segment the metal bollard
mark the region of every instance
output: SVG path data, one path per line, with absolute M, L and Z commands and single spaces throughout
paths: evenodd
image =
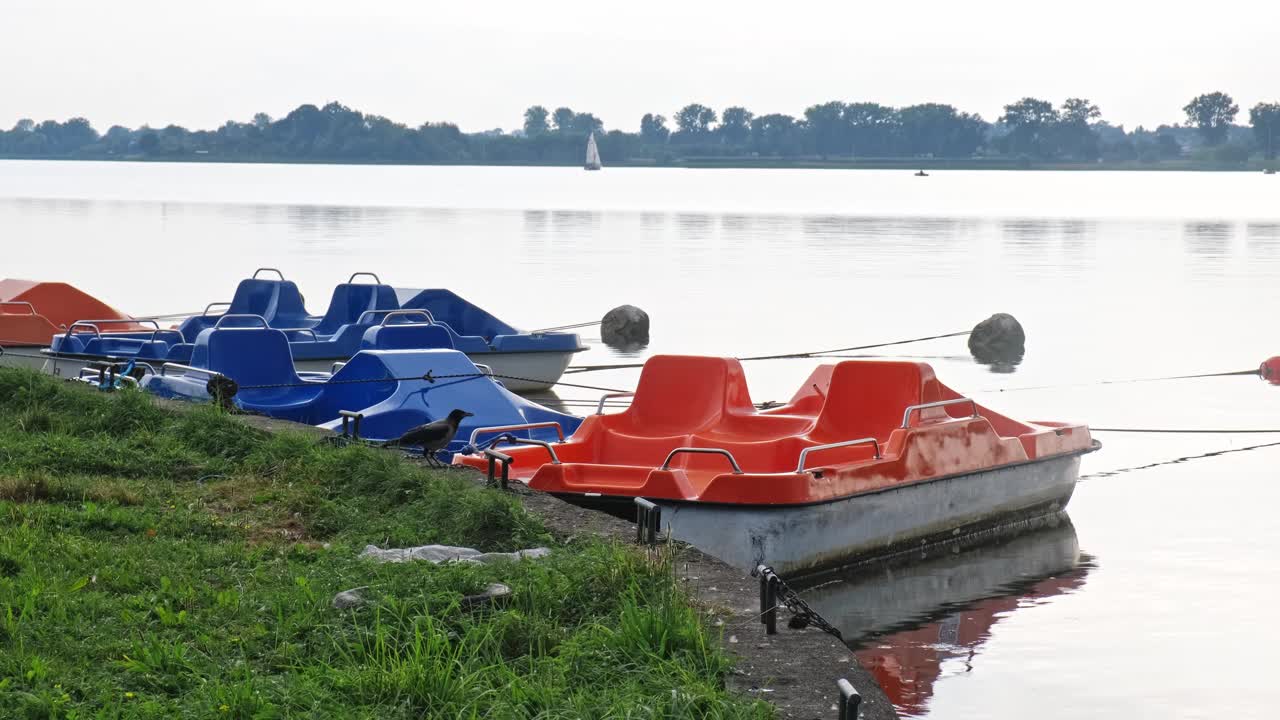
M 484 450 L 484 454 L 488 459 L 488 465 L 487 484 L 492 485 L 495 480 L 495 462 L 501 463 L 501 475 L 499 486 L 502 490 L 507 490 L 509 481 L 509 469 L 513 459 L 510 455 L 505 454 L 491 448 Z
M 358 440 L 360 431 L 360 424 L 364 417 L 362 413 L 350 411 L 340 410 L 339 414 L 342 418 L 342 438 L 348 437 L 348 425 L 350 421 L 352 428 L 351 439 Z
M 636 519 L 637 529 L 637 543 L 653 545 L 658 542 L 661 532 L 661 508 L 654 503 L 641 497 L 636 497 L 634 501 L 637 509 Z
M 761 565 L 756 569 L 760 579 L 760 620 L 766 627 L 766 634 L 773 635 L 777 633 L 777 577 L 768 566 Z
M 839 720 L 857 720 L 861 701 L 860 695 L 848 680 L 841 678 L 837 683 L 841 698 L 839 705 Z

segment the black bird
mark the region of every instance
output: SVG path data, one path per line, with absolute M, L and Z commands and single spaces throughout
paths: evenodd
M 386 446 L 421 446 L 424 458 L 431 464 L 438 464 L 434 453 L 446 448 L 455 437 L 462 419 L 474 415 L 461 409 L 454 409 L 445 418 L 412 428 L 396 439 L 388 442 Z

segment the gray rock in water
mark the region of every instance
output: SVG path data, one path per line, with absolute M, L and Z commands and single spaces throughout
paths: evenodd
M 367 585 L 338 593 L 332 600 L 332 607 L 339 610 L 351 609 L 363 605 L 365 602 L 362 591 L 367 589 Z
M 650 319 L 646 312 L 632 305 L 621 305 L 607 312 L 601 321 L 601 336 L 604 343 L 614 347 L 629 349 L 637 349 L 649 343 Z
M 986 364 L 1004 364 L 1020 362 L 1025 352 L 1025 333 L 1021 325 L 1012 315 L 1005 313 L 997 313 L 977 324 L 970 333 L 968 340 L 968 346 L 971 353 L 978 362 Z

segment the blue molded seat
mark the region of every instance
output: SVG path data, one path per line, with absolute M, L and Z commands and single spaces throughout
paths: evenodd
M 305 309 L 303 297 L 294 282 L 283 280 L 272 280 L 251 278 L 240 281 L 226 314 L 256 315 L 262 317 L 270 327 L 289 328 L 310 328 L 319 321 Z M 202 331 L 211 327 L 218 321 L 219 315 L 199 315 L 187 319 L 178 328 L 186 338 L 194 338 Z
M 369 328 L 364 333 L 361 344 L 362 349 L 393 350 L 398 349 L 426 349 L 430 348 L 455 349 L 452 337 L 447 328 L 435 324 L 414 323 L 410 324 L 381 325 Z
M 241 385 L 295 383 L 301 382 L 295 370 L 287 337 L 282 331 L 270 328 L 225 328 L 208 329 L 200 333 L 194 345 L 191 362 L 192 367 L 212 370 L 226 375 Z
M 377 284 L 361 284 L 343 283 L 335 287 L 328 309 L 320 322 L 311 328 L 318 336 L 326 336 L 336 334 L 344 325 L 358 324 L 365 313 L 397 310 L 400 307 L 392 286 Z M 374 321 L 366 316 L 363 323 L 368 324 Z

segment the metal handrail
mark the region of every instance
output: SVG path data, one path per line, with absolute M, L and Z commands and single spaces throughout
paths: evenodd
M 660 469 L 665 471 L 669 469 L 669 465 L 676 456 L 683 453 L 704 454 L 714 454 L 724 456 L 729 462 L 732 467 L 735 475 L 744 473 L 734 457 L 727 449 L 715 448 L 678 447 L 669 454 Z
M 70 324 L 66 329 L 65 337 L 70 337 L 74 328 L 78 326 L 91 328 L 96 336 L 101 337 L 102 333 L 99 326 L 105 324 L 143 324 L 148 323 L 154 325 L 157 331 L 160 329 L 158 323 L 154 320 L 138 320 L 130 318 L 126 319 L 118 318 L 110 318 L 106 319 L 98 319 L 78 320 Z
M 208 304 L 204 310 L 201 315 L 207 317 L 211 308 L 218 306 L 225 306 L 229 309 L 233 302 L 214 302 Z M 225 312 L 222 314 L 225 315 Z
M 543 447 L 550 455 L 552 464 L 562 464 L 552 444 L 544 441 L 532 439 L 520 438 L 508 434 L 498 437 L 491 447 L 496 447 L 498 443 L 504 440 L 511 444 L 526 445 L 533 445 Z
M 806 472 L 806 461 L 809 454 L 820 451 L 869 443 L 873 445 L 874 449 L 874 455 L 877 460 L 881 458 L 880 446 L 876 438 L 870 437 L 808 447 L 802 449 L 800 453 L 796 470 L 796 474 Z
M 971 417 L 979 417 L 979 412 L 975 401 L 970 398 L 959 398 L 923 404 L 913 405 L 907 407 L 904 412 L 901 428 L 906 430 L 910 425 L 910 419 L 913 413 L 928 409 L 944 407 L 957 404 L 962 404 L 967 403 L 971 405 L 973 412 Z
M 481 433 L 492 432 L 499 433 L 506 432 L 510 432 L 518 430 L 554 427 L 557 431 L 559 438 L 559 442 L 564 443 L 565 437 L 561 423 L 554 421 L 539 422 L 513 425 L 477 428 L 471 434 L 468 444 L 474 446 L 478 437 Z
M 177 363 L 162 363 L 160 374 L 162 377 L 167 376 L 167 372 L 170 368 L 182 370 L 184 375 L 188 373 L 194 373 L 206 375 L 212 377 L 225 377 L 222 373 L 210 370 Z
M 331 365 L 330 374 L 334 374 L 348 363 L 344 361 L 336 361 Z
M 358 317 L 357 324 L 362 323 L 365 315 L 383 313 L 385 314 L 378 326 L 386 326 L 388 319 L 392 317 L 421 316 L 426 318 L 428 324 L 434 324 L 434 317 L 430 312 L 424 309 L 410 309 L 408 310 L 374 311 L 366 311 Z
M 96 337 L 101 337 L 101 333 L 97 325 L 90 322 L 77 321 L 72 323 L 68 326 L 64 337 L 69 339 L 76 327 L 86 327 L 92 329 Z
M 473 363 L 477 369 L 481 371 L 485 375 L 492 377 L 494 374 L 492 367 L 488 365 L 480 363 Z
M 348 284 L 351 284 L 354 279 L 358 276 L 369 276 L 373 278 L 376 284 L 380 285 L 382 284 L 380 279 L 375 273 L 369 272 L 358 271 L 353 273 L 348 280 Z
M 222 314 L 214 325 L 214 329 L 221 329 L 224 322 L 229 319 L 236 319 L 251 318 L 256 319 L 262 323 L 262 329 L 268 329 L 269 325 L 263 316 L 254 314 Z M 229 329 L 256 329 L 254 328 L 226 328 Z
M 278 328 L 283 332 L 289 333 L 290 332 L 297 332 L 310 334 L 312 338 L 312 342 L 319 342 L 318 337 L 314 330 L 310 328 Z M 289 341 L 293 343 L 293 340 Z
M 603 411 L 607 400 L 623 397 L 632 397 L 636 394 L 633 392 L 618 392 L 614 393 L 607 393 L 600 398 L 597 406 L 596 415 L 604 415 Z
M 251 277 L 251 279 L 257 279 L 259 273 L 267 271 L 275 272 L 279 277 L 280 281 L 285 281 L 283 274 L 279 269 L 267 267 L 260 267 L 255 271 Z
M 152 332 L 148 342 L 155 342 L 158 334 L 162 332 L 172 332 L 178 335 L 182 343 L 186 343 L 185 335 L 178 329 L 163 330 L 158 327 Z
M 12 305 L 15 306 L 25 306 L 30 310 L 30 315 L 34 316 L 38 315 L 32 303 L 24 301 L 0 301 L 0 306 Z M 5 313 L 8 314 L 16 314 L 14 313 Z

